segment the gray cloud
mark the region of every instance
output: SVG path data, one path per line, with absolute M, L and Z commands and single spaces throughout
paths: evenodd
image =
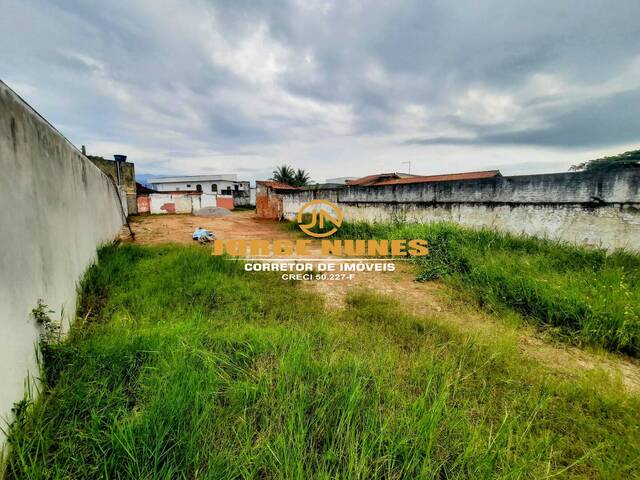
M 540 128 L 514 129 L 512 125 L 501 125 L 502 129 L 493 129 L 478 125 L 474 126 L 478 136 L 471 138 L 449 137 L 445 136 L 430 138 L 416 138 L 405 141 L 406 144 L 433 145 L 441 144 L 462 145 L 495 144 L 536 145 L 566 148 L 607 146 L 638 142 L 640 129 L 640 89 L 615 94 L 575 106 L 568 111 L 557 111 L 550 107 L 544 116 L 546 125 Z
M 90 150 L 109 155 L 108 149 L 127 150 L 140 167 L 160 173 L 219 171 L 265 172 L 285 160 L 310 170 L 321 179 L 336 172 L 355 175 L 410 160 L 428 170 L 437 165 L 474 169 L 494 164 L 510 149 L 519 148 L 522 171 L 552 162 L 569 165 L 568 149 L 588 157 L 608 148 L 640 144 L 640 3 L 636 1 L 553 1 L 475 2 L 352 0 L 330 1 L 269 1 L 227 0 L 86 2 L 82 0 L 9 0 L 0 19 L 0 76 L 76 143 L 86 143 Z M 466 150 L 468 161 L 453 161 L 463 153 L 452 153 L 448 146 Z M 438 163 L 421 161 L 438 156 Z

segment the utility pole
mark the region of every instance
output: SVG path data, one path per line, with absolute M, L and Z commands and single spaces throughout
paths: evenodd
M 405 161 L 400 163 L 403 165 L 406 164 L 408 165 L 408 169 L 407 173 L 411 174 L 411 161 Z

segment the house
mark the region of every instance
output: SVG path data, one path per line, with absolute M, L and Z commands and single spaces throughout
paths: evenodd
M 195 192 L 214 193 L 224 195 L 231 195 L 235 192 L 245 191 L 249 192 L 250 182 L 237 180 L 237 174 L 219 174 L 215 175 L 202 175 L 152 178 L 147 181 L 152 187 L 159 192 Z
M 370 175 L 354 180 L 347 181 L 346 185 L 350 187 L 359 186 L 379 186 L 405 184 L 415 184 L 437 182 L 463 180 L 475 180 L 498 177 L 502 176 L 499 170 L 489 170 L 487 171 L 465 172 L 459 173 L 423 176 L 424 175 L 415 175 L 403 173 L 385 173 Z
M 156 190 L 160 193 L 203 193 L 233 196 L 233 202 L 235 206 L 245 206 L 251 204 L 251 190 L 249 181 L 237 181 L 237 174 L 217 174 L 213 175 L 202 175 L 152 178 L 147 181 Z

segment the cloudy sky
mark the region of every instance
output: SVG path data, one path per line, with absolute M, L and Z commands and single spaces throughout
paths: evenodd
M 636 0 L 598 1 L 507 1 L 269 0 L 134 0 L 118 1 L 46 0 L 3 0 L 0 21 L 0 77 L 77 145 L 85 144 L 91 154 L 127 153 L 139 172 L 158 174 L 239 173 L 243 179 L 266 178 L 277 164 L 286 163 L 309 170 L 316 181 L 337 176 L 358 176 L 381 171 L 407 171 L 426 174 L 497 168 L 508 174 L 560 171 L 579 161 L 640 147 L 640 2 Z

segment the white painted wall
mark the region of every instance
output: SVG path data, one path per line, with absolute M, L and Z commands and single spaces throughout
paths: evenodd
M 191 196 L 192 204 L 192 209 L 194 213 L 202 208 L 209 207 L 216 207 L 216 201 L 217 195 L 213 194 L 206 194 L 204 193 L 198 196 Z
M 9 418 L 13 403 L 23 398 L 25 382 L 28 376 L 38 377 L 35 348 L 40 331 L 30 313 L 40 298 L 68 325 L 75 318 L 77 281 L 96 258 L 96 247 L 112 241 L 119 231 L 123 222 L 117 192 L 109 179 L 58 132 L 0 81 L 0 254 L 0 416 Z
M 211 194 L 192 195 L 186 194 L 170 194 L 157 193 L 149 195 L 150 203 L 150 214 L 165 214 L 169 213 L 184 214 L 196 212 L 202 208 L 209 207 L 216 207 L 218 198 L 232 198 L 231 196 L 227 196 Z
M 640 168 L 603 173 L 573 173 L 506 177 L 477 181 L 463 181 L 402 185 L 383 187 L 362 187 L 313 191 L 309 190 L 282 194 L 284 217 L 294 221 L 300 206 L 312 199 L 325 199 L 335 203 L 342 209 L 346 221 L 378 221 L 401 220 L 419 222 L 449 221 L 472 227 L 486 227 L 517 234 L 525 234 L 583 245 L 612 249 L 621 248 L 640 251 Z

